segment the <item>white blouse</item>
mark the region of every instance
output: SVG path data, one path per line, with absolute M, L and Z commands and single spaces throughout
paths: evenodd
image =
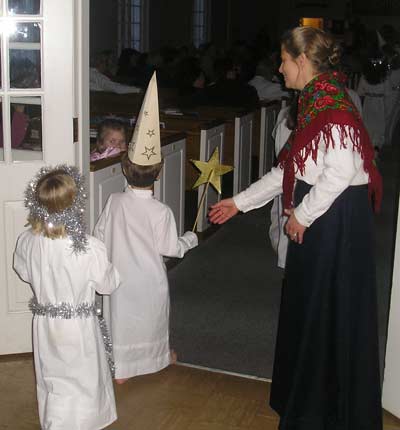
M 353 149 L 353 144 L 349 138 L 345 138 L 345 147 L 340 145 L 339 130 L 337 126 L 332 127 L 332 136 L 335 143 L 327 148 L 322 136 L 318 146 L 316 163 L 310 156 L 306 161 L 304 176 L 298 170 L 295 177 L 313 186 L 305 196 L 302 201 L 295 209 L 295 215 L 299 223 L 307 227 L 327 211 L 337 197 L 349 186 L 367 184 L 369 180 L 368 174 L 363 170 L 363 161 L 359 153 Z M 279 167 L 275 167 L 259 180 L 233 198 L 238 210 L 246 212 L 264 205 L 282 192 L 283 170 Z

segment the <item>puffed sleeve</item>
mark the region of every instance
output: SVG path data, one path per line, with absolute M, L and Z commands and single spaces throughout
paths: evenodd
M 155 227 L 155 239 L 157 248 L 160 255 L 170 257 L 182 258 L 186 252 L 198 245 L 198 239 L 196 234 L 192 232 L 186 232 L 183 236 L 178 237 L 175 220 L 171 208 L 165 207 L 162 215 L 159 219 Z
M 110 294 L 120 285 L 120 277 L 118 272 L 114 266 L 109 262 L 105 245 L 100 241 L 94 237 L 90 237 L 89 242 L 90 252 L 93 260 L 90 265 L 90 279 L 93 285 L 93 288 L 100 294 Z
M 252 184 L 245 190 L 233 197 L 236 206 L 240 211 L 245 212 L 264 206 L 276 196 L 282 193 L 283 170 L 279 167 L 275 167 L 260 179 Z
M 26 232 L 23 232 L 18 238 L 15 251 L 14 250 L 13 265 L 14 269 L 21 279 L 28 283 L 32 282 L 29 275 L 26 251 L 27 237 Z
M 343 146 L 340 143 L 339 131 L 337 127 L 332 127 L 332 136 L 335 142 L 335 146 L 330 145 L 326 151 L 323 160 L 323 169 L 316 182 L 305 196 L 302 201 L 296 208 L 294 212 L 299 223 L 307 227 L 311 225 L 314 221 L 328 210 L 334 201 L 350 184 L 359 171 L 363 169 L 363 162 L 359 153 L 353 149 L 353 144 L 348 136 Z M 324 141 L 319 144 L 324 146 Z

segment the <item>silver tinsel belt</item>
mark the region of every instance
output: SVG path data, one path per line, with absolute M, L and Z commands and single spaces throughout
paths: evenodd
M 57 304 L 42 304 L 37 301 L 36 297 L 32 297 L 29 302 L 29 308 L 34 316 L 42 316 L 50 318 L 67 319 L 84 318 L 88 318 L 92 316 L 97 316 L 99 323 L 107 359 L 112 376 L 115 377 L 115 364 L 113 358 L 112 342 L 106 322 L 102 316 L 97 313 L 95 303 L 87 303 L 87 302 L 76 305 L 64 302 Z

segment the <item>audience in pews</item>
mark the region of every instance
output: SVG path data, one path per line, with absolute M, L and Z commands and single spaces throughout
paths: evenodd
M 235 41 L 230 48 L 223 49 L 210 42 L 196 48 L 192 46 L 164 46 L 159 50 L 146 53 L 142 53 L 130 48 L 123 49 L 117 64 L 110 52 L 102 52 L 96 58 L 95 65 L 90 72 L 92 91 L 109 91 L 121 94 L 138 92 L 147 85 L 152 72 L 156 70 L 160 91 L 160 103 L 164 103 L 163 92 L 168 94 L 166 107 L 183 109 L 206 105 L 213 106 L 227 106 L 246 109 L 255 109 L 260 101 L 279 99 L 288 95 L 287 91 L 278 76 L 280 48 L 272 45 L 265 30 L 259 34 L 252 44 L 242 41 Z M 361 111 L 357 96 L 353 91 L 358 90 L 363 97 L 366 123 L 376 147 L 380 148 L 385 143 L 391 143 L 394 129 L 399 119 L 400 106 L 397 102 L 400 82 L 399 59 L 400 51 L 399 34 L 391 25 L 385 25 L 378 31 L 369 28 L 354 18 L 346 28 L 342 40 L 343 55 L 341 68 L 349 78 L 347 86 L 349 93 L 357 107 Z M 377 84 L 367 78 L 368 72 L 362 69 L 362 64 L 371 64 L 371 58 L 382 58 L 387 67 L 386 80 Z M 384 104 L 376 116 L 370 113 L 371 105 Z M 377 122 L 385 125 L 385 129 L 375 130 Z M 365 85 L 379 85 L 375 89 Z M 378 87 L 383 83 L 384 87 L 383 91 Z M 359 85 L 361 74 L 365 75 Z M 376 64 L 372 69 L 377 70 Z

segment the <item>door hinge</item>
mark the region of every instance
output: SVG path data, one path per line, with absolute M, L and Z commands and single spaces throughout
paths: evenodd
M 73 119 L 73 143 L 77 143 L 78 142 L 79 128 L 79 124 L 78 119 L 79 118 L 75 117 Z

